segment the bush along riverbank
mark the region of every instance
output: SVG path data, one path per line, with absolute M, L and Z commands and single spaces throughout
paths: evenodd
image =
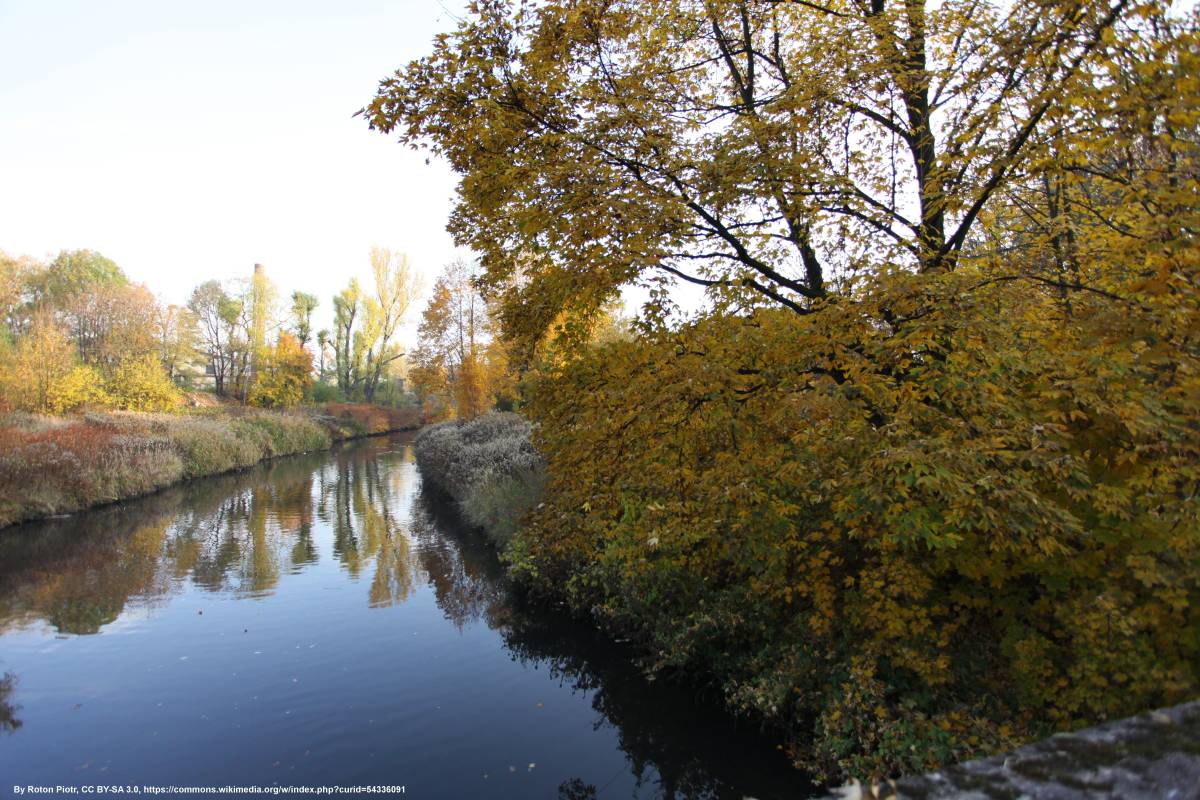
M 514 413 L 492 413 L 464 423 L 448 422 L 425 427 L 414 441 L 414 451 L 423 479 L 455 500 L 463 517 L 471 524 L 483 530 L 496 545 L 503 548 L 516 532 L 521 516 L 538 502 L 543 490 L 545 463 L 531 442 L 531 424 L 523 417 Z
M 329 448 L 334 442 L 418 427 L 422 419 L 417 409 L 390 409 L 361 404 L 334 404 L 323 407 L 281 412 L 224 407 L 177 415 L 133 412 L 99 413 L 67 418 L 17 413 L 0 419 L 0 527 L 144 495 L 180 481 L 242 469 L 268 458 Z
M 797 451 L 786 398 L 763 391 L 736 407 L 738 418 L 674 407 L 655 388 L 687 385 L 694 366 L 670 352 L 639 372 L 639 358 L 580 360 L 557 374 L 558 403 L 532 406 L 535 426 L 506 414 L 426 428 L 415 449 L 423 476 L 456 499 L 468 519 L 491 533 L 518 584 L 639 644 L 647 669 L 690 676 L 718 688 L 731 708 L 774 729 L 796 766 L 823 780 L 890 778 L 1010 750 L 1024 743 L 1194 697 L 1199 687 L 1194 530 L 1167 517 L 1159 539 L 1115 535 L 1098 517 L 1066 547 L 1042 550 L 1050 541 L 1044 527 L 1029 528 L 1030 545 L 1006 545 L 982 528 L 1032 506 L 994 505 L 990 495 L 956 517 L 939 520 L 937 530 L 961 538 L 934 549 L 900 542 L 906 518 L 873 523 L 896 534 L 872 539 L 857 529 L 895 506 L 915 520 L 951 512 L 937 482 L 954 459 L 950 448 L 930 455 L 929 476 L 901 487 L 872 487 L 854 464 L 891 456 L 864 426 L 858 438 L 842 436 L 828 450 L 839 455 L 837 482 L 812 455 Z M 753 454 L 736 449 L 737 428 L 751 423 L 778 436 L 760 437 Z M 622 407 L 631 395 L 670 413 L 662 419 Z M 612 363 L 629 363 L 629 370 L 608 376 Z M 713 349 L 731 339 L 714 335 Z M 817 425 L 811 435 L 833 435 Z

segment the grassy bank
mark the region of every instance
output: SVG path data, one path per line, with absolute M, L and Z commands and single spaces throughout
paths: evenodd
M 447 422 L 425 428 L 414 441 L 414 450 L 423 478 L 456 501 L 465 519 L 473 525 L 484 530 L 497 546 L 504 546 L 513 537 L 522 514 L 536 504 L 542 492 L 545 470 L 544 462 L 530 442 L 531 426 L 525 418 L 513 413 L 487 414 L 467 423 Z
M 419 427 L 420 417 L 416 409 L 388 409 L 358 404 L 333 404 L 325 407 L 279 412 L 224 407 L 177 415 L 126 412 L 94 414 L 68 418 L 16 414 L 0 419 L 0 527 L 142 495 L 184 480 L 245 468 L 264 459 L 327 448 L 338 441 Z

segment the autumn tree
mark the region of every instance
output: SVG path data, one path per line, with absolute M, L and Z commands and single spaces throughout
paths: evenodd
M 371 403 L 387 369 L 405 353 L 395 340 L 395 335 L 420 287 L 420 276 L 411 266 L 406 255 L 380 246 L 372 246 L 370 253 L 374 290 L 374 295 L 366 299 L 364 306 L 365 316 L 360 347 L 365 348 L 363 386 L 364 398 Z
M 503 343 L 495 336 L 487 305 L 476 287 L 477 267 L 461 259 L 449 262 L 435 282 L 418 330 L 418 342 L 411 359 L 410 380 L 423 395 L 441 397 L 453 405 L 458 418 L 471 419 L 490 408 L 495 402 L 497 391 L 511 390 L 506 381 L 508 363 Z
M 290 320 L 293 333 L 301 347 L 306 347 L 311 336 L 311 320 L 313 312 L 319 304 L 318 298 L 314 295 L 299 291 L 294 291 L 291 296 Z
M 1200 157 L 1200 15 L 1153 0 L 923 3 L 894 0 L 496 3 L 474 2 L 455 32 L 435 40 L 433 53 L 385 80 L 366 113 L 371 125 L 441 153 L 462 177 L 451 232 L 481 256 L 483 287 L 527 361 L 555 325 L 582 333 L 621 285 L 642 283 L 651 297 L 633 337 L 561 352 L 534 375 L 530 409 L 550 476 L 546 495 L 506 553 L 519 579 L 644 640 L 654 667 L 696 670 L 720 682 L 731 705 L 777 722 L 793 759 L 822 775 L 888 776 L 1011 747 L 1022 739 L 1180 701 L 1200 691 L 1200 549 L 1197 309 Z M 684 323 L 667 317 L 673 280 L 704 286 L 709 305 Z
M 95 365 L 103 370 L 110 369 L 124 358 L 141 356 L 157 350 L 159 344 L 155 335 L 160 311 L 158 301 L 145 286 L 121 282 L 99 283 L 76 291 L 62 300 L 60 315 L 70 336 L 76 343 L 79 358 L 83 363 Z
M 333 298 L 334 315 L 334 338 L 333 342 L 337 385 L 343 396 L 349 397 L 354 387 L 359 367 L 353 360 L 354 325 L 360 311 L 362 299 L 362 291 L 357 278 L 352 278 L 347 287 Z
M 128 279 L 114 261 L 93 250 L 81 249 L 60 252 L 45 268 L 31 275 L 29 281 L 29 292 L 31 304 L 42 308 L 63 308 L 71 298 L 100 287 L 122 286 L 128 283 Z
M 212 372 L 215 393 L 225 395 L 228 390 L 234 368 L 233 363 L 236 356 L 233 346 L 235 334 L 233 329 L 239 313 L 237 301 L 228 294 L 219 281 L 211 280 L 201 284 L 194 289 L 188 301 L 188 309 L 196 319 L 199 345 L 206 357 Z
M 52 404 L 56 385 L 70 374 L 76 362 L 74 346 L 49 313 L 43 312 L 35 315 L 28 330 L 11 350 L 5 363 L 0 364 L 0 394 L 13 408 L 46 412 L 54 410 Z
M 189 368 L 196 355 L 199 335 L 197 318 L 188 308 L 170 304 L 160 304 L 157 309 L 154 326 L 154 330 L 158 345 L 159 358 L 169 378 L 191 380 Z
M 364 113 L 372 126 L 411 144 L 428 144 L 464 176 L 451 229 L 460 243 L 482 254 L 487 286 L 509 290 L 503 316 L 511 330 L 533 341 L 564 308 L 597 309 L 621 284 L 664 276 L 705 285 L 721 302 L 762 300 L 806 315 L 830 294 L 849 291 L 861 277 L 900 265 L 921 272 L 954 269 L 984 210 L 1031 164 L 1031 140 L 1064 97 L 1085 93 L 1097 66 L 1110 56 L 1105 33 L 1148 3 L 998 3 L 956 0 L 929 10 L 923 2 L 840 0 L 828 3 L 729 2 L 477 3 L 454 33 L 436 40 L 433 54 L 388 77 Z
M 233 395 L 244 401 L 252 383 L 254 351 L 255 309 L 252 286 L 248 281 L 234 282 L 228 287 L 213 279 L 194 288 L 187 306 L 196 319 L 199 347 L 205 355 L 212 370 L 215 392 L 220 395 Z
M 180 392 L 170 380 L 155 353 L 126 358 L 111 372 L 106 384 L 106 393 L 112 405 L 120 409 L 135 411 L 173 411 L 181 404 Z
M 0 338 L 12 339 L 21 331 L 24 322 L 31 276 L 45 268 L 29 257 L 12 256 L 0 250 Z

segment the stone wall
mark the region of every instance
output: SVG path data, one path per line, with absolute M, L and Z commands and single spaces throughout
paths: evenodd
M 1019 800 L 1080 800 L 1098 798 L 1120 798 L 1124 800 L 1200 800 L 1200 700 L 1036 742 L 1004 755 L 962 763 L 934 773 L 909 777 L 878 787 L 846 786 L 835 795 L 844 798 L 899 798 L 915 800 Z

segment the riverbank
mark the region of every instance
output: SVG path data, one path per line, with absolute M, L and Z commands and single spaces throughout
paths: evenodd
M 448 422 L 428 426 L 414 439 L 414 454 L 426 481 L 455 501 L 462 518 L 472 526 L 483 530 L 497 548 L 503 549 L 516 533 L 521 517 L 540 500 L 545 485 L 545 463 L 531 442 L 532 429 L 529 421 L 516 413 L 491 413 L 465 423 Z
M 609 440 L 571 414 L 538 419 L 533 457 L 525 456 L 534 426 L 514 415 L 489 415 L 465 424 L 428 425 L 413 442 L 422 477 L 454 499 L 468 521 L 490 533 L 517 584 L 632 643 L 648 672 L 691 676 L 721 692 L 731 710 L 770 729 L 794 763 L 824 781 L 917 774 L 1008 751 L 1052 735 L 1195 697 L 1195 663 L 1181 661 L 1176 630 L 1189 629 L 1186 616 L 1176 625 L 1158 622 L 1107 630 L 1052 582 L 993 597 L 973 572 L 946 567 L 942 594 L 933 591 L 928 577 L 905 549 L 890 550 L 882 567 L 859 564 L 880 555 L 871 542 L 837 541 L 838 529 L 773 511 L 750 512 L 773 495 L 792 498 L 806 476 L 794 464 L 778 480 L 757 462 L 713 461 L 706 494 L 685 491 L 675 479 L 679 463 L 704 464 L 701 457 L 687 454 L 695 439 L 681 433 L 674 440 L 683 455 L 663 463 L 644 456 L 645 436 Z M 867 668 L 855 650 L 877 618 L 920 621 L 930 640 L 924 644 L 953 690 L 937 683 L 942 696 L 913 694 L 916 640 L 901 637 L 879 656 L 889 669 Z M 1044 623 L 1043 604 L 1057 602 L 1063 625 L 1099 624 L 1096 640 L 1013 639 L 996 645 L 983 635 L 992 629 L 979 610 L 970 625 L 956 627 L 946 616 L 944 594 L 952 589 L 959 609 L 993 609 L 1005 629 Z M 1061 709 L 1037 700 L 1047 684 L 1068 691 L 1087 678 L 1095 686 L 1137 687 L 1141 694 L 1091 694 L 1094 705 Z M 796 559 L 829 543 L 852 568 L 800 573 Z M 1140 561 L 1094 552 L 1095 563 L 1109 565 L 1106 580 L 1125 587 Z M 520 493 L 518 462 L 538 465 L 537 495 Z M 1022 648 L 1039 655 L 1042 683 L 1029 681 Z M 1037 576 L 1064 562 L 1035 560 L 1021 567 Z M 1162 562 L 1173 580 L 1186 580 L 1185 561 Z M 1165 676 L 1156 694 L 1146 681 L 1149 675 Z M 778 463 L 791 464 L 788 453 L 777 451 Z M 766 595 L 768 585 L 793 594 Z M 1096 709 L 1101 702 L 1113 705 L 1111 714 Z M 1080 590 L 1097 591 L 1081 577 Z M 1103 607 L 1118 620 L 1116 605 Z
M 335 404 L 280 412 L 231 407 L 200 409 L 182 414 L 116 412 L 67 417 L 15 414 L 0 419 L 0 528 L 20 522 L 68 513 L 147 494 L 182 481 L 241 469 L 273 457 L 326 449 L 341 441 L 419 427 L 421 420 L 417 409 L 390 409 L 362 404 Z

